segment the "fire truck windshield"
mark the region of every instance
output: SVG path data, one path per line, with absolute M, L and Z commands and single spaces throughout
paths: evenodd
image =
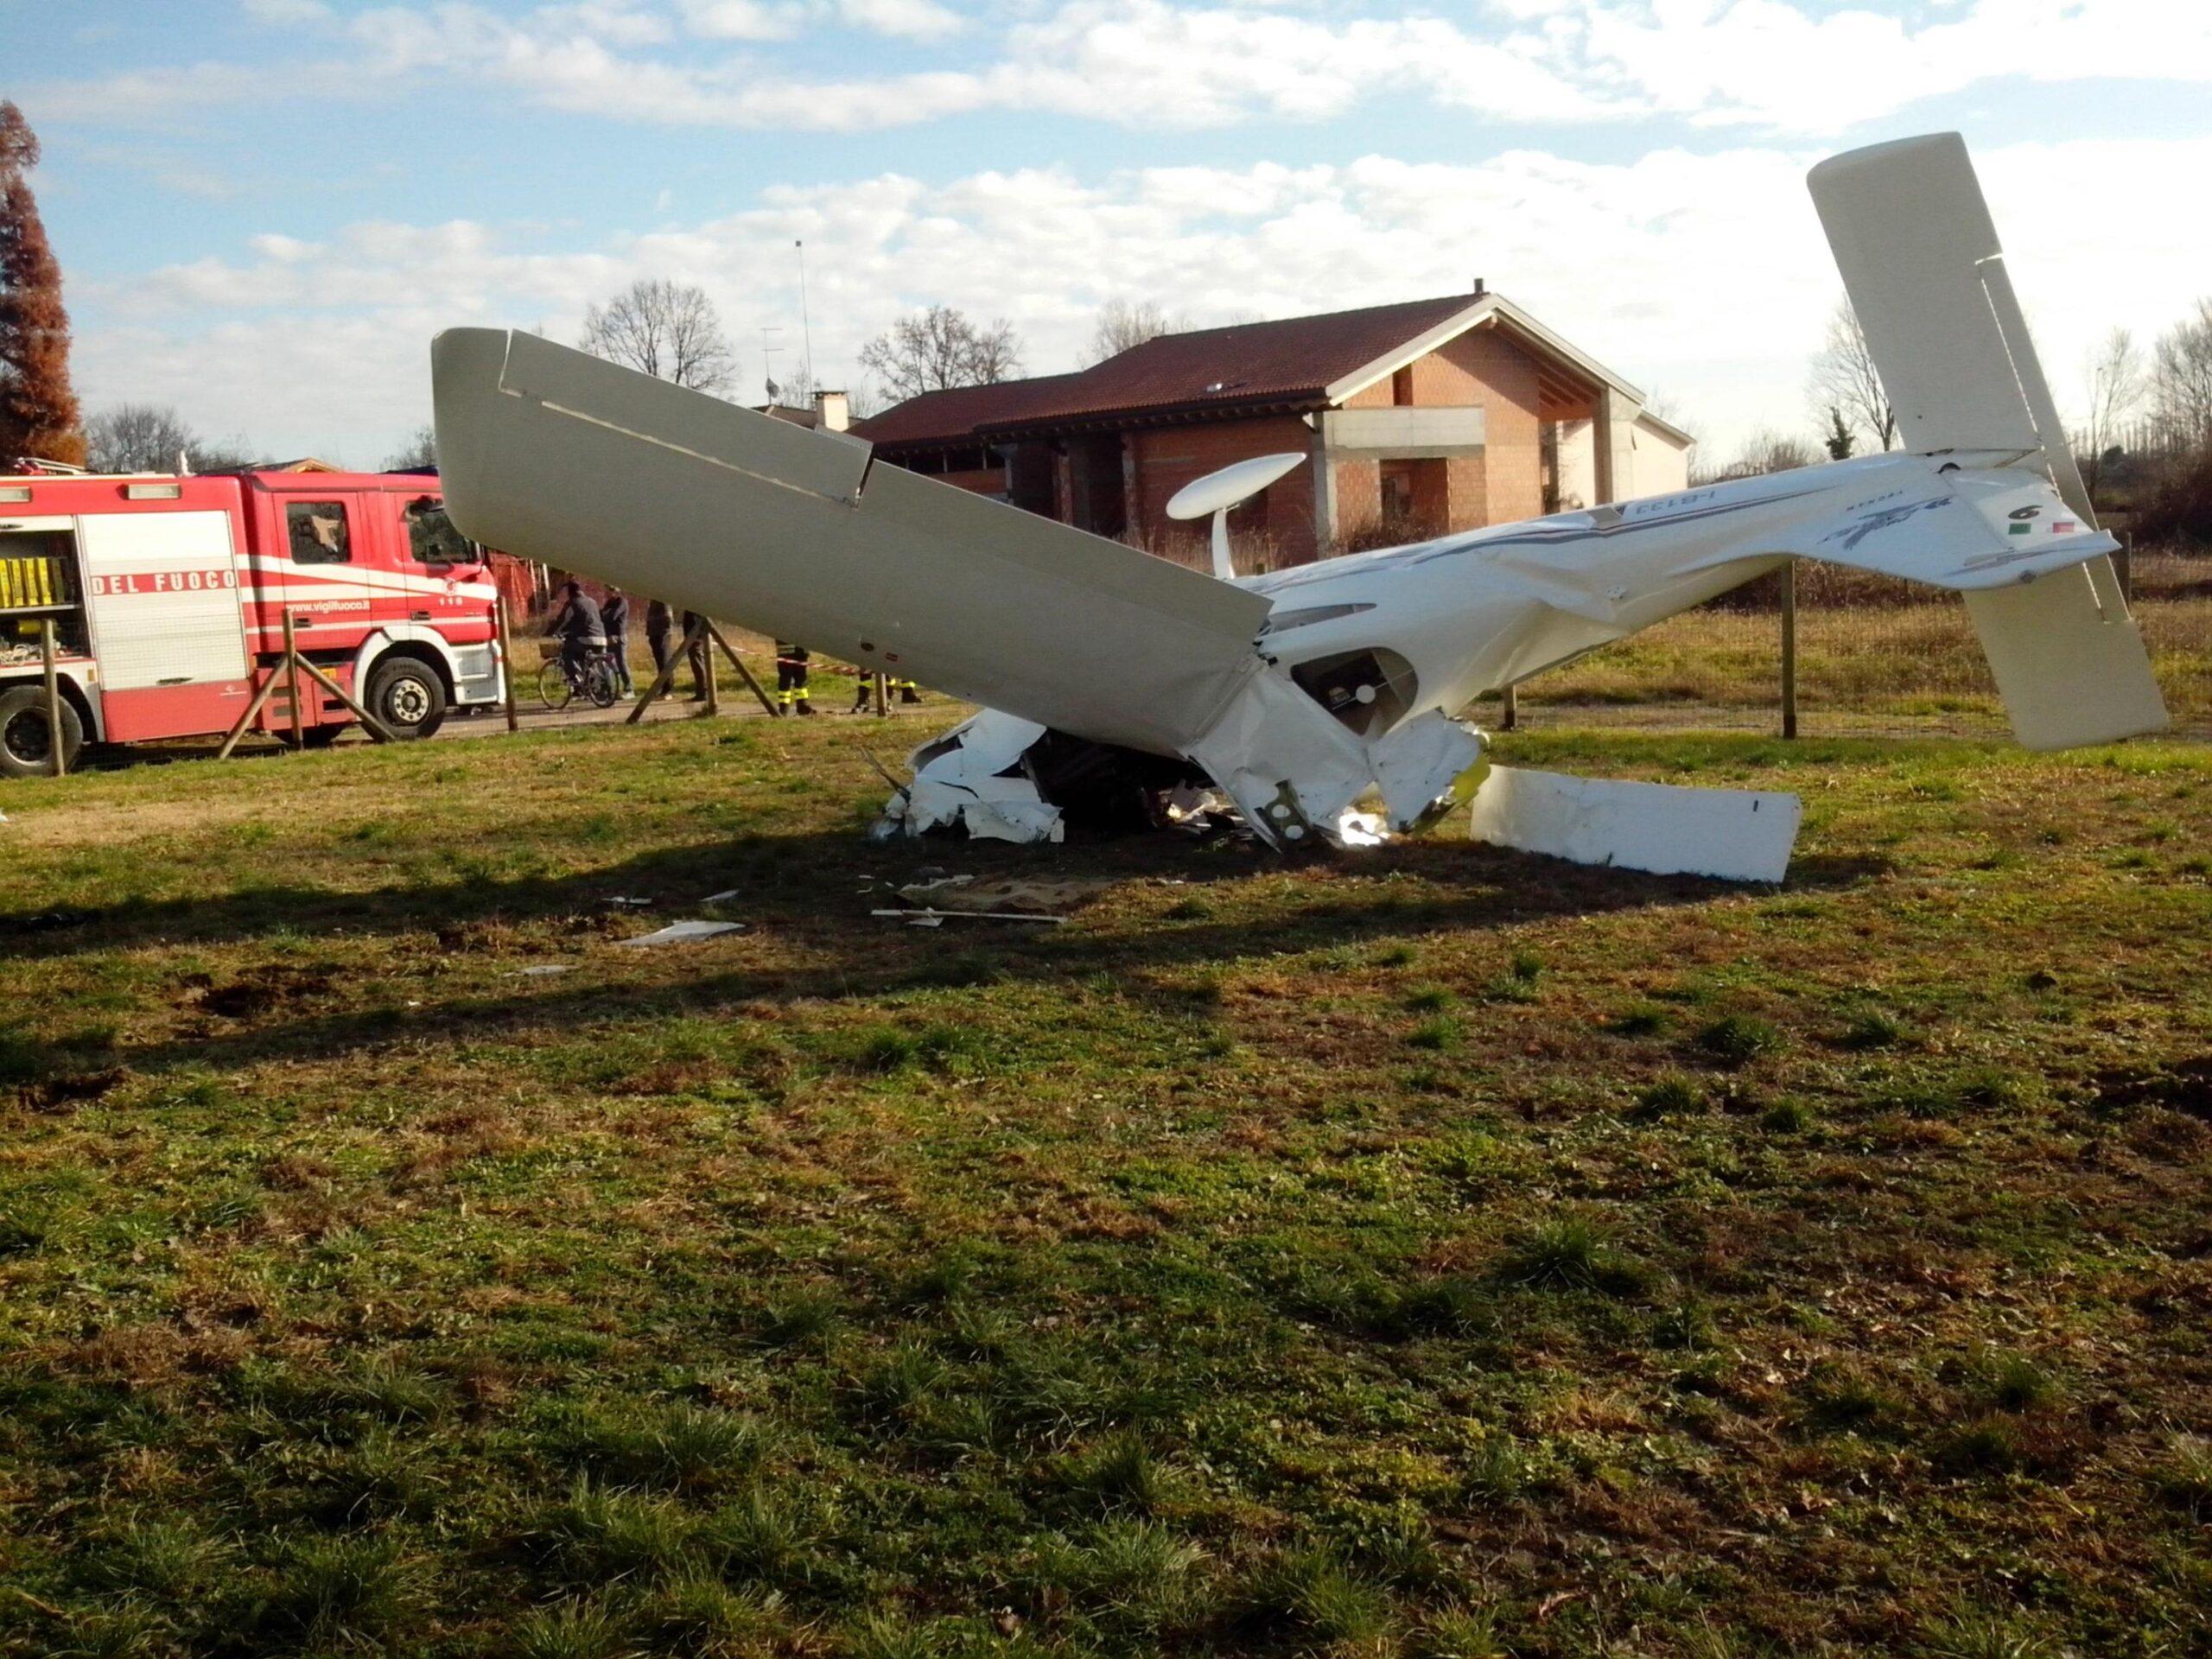
M 408 504 L 404 511 L 412 556 L 419 563 L 443 565 L 479 563 L 480 552 L 452 524 L 440 500 L 424 496 Z

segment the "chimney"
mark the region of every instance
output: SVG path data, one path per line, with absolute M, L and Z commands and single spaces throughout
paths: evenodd
M 821 429 L 841 432 L 846 430 L 849 424 L 849 398 L 843 391 L 823 390 L 816 393 L 815 404 Z
M 1472 281 L 1472 296 L 1477 298 L 1485 297 L 1487 291 L 1487 285 L 1484 278 L 1478 275 Z

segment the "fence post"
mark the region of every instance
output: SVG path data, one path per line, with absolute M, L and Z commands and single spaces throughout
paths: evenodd
M 515 666 L 512 650 L 508 605 L 503 591 L 495 598 L 495 613 L 505 696 L 505 711 L 507 728 L 512 734 L 518 730 L 518 716 L 515 681 Z
M 1796 564 L 1794 559 L 1785 563 L 1781 573 L 1781 620 L 1782 737 L 1794 741 L 1798 735 L 1796 653 Z
M 880 718 L 888 716 L 887 686 L 887 677 L 884 672 L 879 671 L 874 675 L 874 713 Z
M 702 617 L 697 635 L 699 656 L 696 660 L 703 664 L 706 705 L 705 713 L 710 716 L 719 715 L 720 710 L 720 696 L 715 655 L 707 635 L 712 626 Z
M 1510 683 L 1503 689 L 1502 696 L 1501 730 L 1510 731 L 1516 729 L 1518 721 L 1517 702 L 1517 684 Z
M 54 620 L 50 615 L 41 620 L 41 645 L 44 694 L 48 722 L 51 775 L 58 779 L 67 774 L 66 737 L 63 723 L 54 640 Z
M 2120 546 L 2112 558 L 2124 603 L 2133 606 L 2132 575 L 2132 535 L 2126 531 L 2121 531 L 2115 536 Z
M 283 611 L 283 626 L 289 699 L 290 706 L 291 745 L 296 751 L 304 750 L 304 728 L 301 680 L 295 620 L 291 607 L 288 606 Z

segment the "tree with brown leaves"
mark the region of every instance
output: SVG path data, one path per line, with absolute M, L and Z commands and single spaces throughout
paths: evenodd
M 0 471 L 14 469 L 27 461 L 46 460 L 82 465 L 86 445 L 79 427 L 79 410 L 68 373 L 69 326 L 62 302 L 60 276 L 26 176 L 40 159 L 39 143 L 15 103 L 0 100 Z

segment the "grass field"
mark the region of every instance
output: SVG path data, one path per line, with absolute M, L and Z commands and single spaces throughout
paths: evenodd
M 1961 601 L 1955 596 L 1815 566 L 1800 567 L 1798 664 L 1801 730 L 1806 734 L 1903 735 L 1949 731 L 2000 738 L 2008 730 L 1999 698 Z M 1688 612 L 1522 684 L 1519 698 L 1532 723 L 1776 728 L 1780 698 L 1780 622 L 1777 612 L 1725 602 Z M 2212 738 L 2212 560 L 2145 557 L 2134 608 L 2177 732 Z
M 0 1644 L 16 1655 L 1227 1654 L 2151 1656 L 2204 1653 L 2212 1573 L 2212 747 L 2167 742 L 2048 760 L 1986 747 L 1528 734 L 1510 757 L 1625 775 L 1797 788 L 1808 806 L 1795 876 L 1778 892 L 1574 869 L 1437 837 L 1332 861 L 1156 840 L 1056 849 L 868 844 L 875 723 L 751 720 L 141 768 L 8 787 L 0 808 Z M 866 882 L 931 866 L 1111 878 L 1061 930 L 886 923 Z M 745 934 L 665 952 L 614 945 L 728 887 Z

